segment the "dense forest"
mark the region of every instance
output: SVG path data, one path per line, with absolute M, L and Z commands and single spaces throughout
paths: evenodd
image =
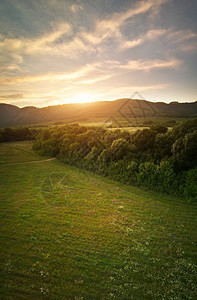
M 119 130 L 112 130 L 95 127 L 87 127 L 76 124 L 72 124 L 60 127 L 55 127 L 44 130 L 37 135 L 33 148 L 40 153 L 56 156 L 63 162 L 74 165 L 111 178 L 126 184 L 141 186 L 151 190 L 169 194 L 181 195 L 188 201 L 193 201 L 197 199 L 197 119 L 192 119 L 174 127 L 172 130 L 168 130 L 165 126 L 157 124 L 152 124 L 149 129 L 138 130 L 131 134 L 130 132 Z
M 40 131 L 40 129 L 37 129 L 25 127 L 19 127 L 13 128 L 7 127 L 3 129 L 0 129 L 0 142 L 4 142 L 19 141 L 30 140 L 34 140 Z

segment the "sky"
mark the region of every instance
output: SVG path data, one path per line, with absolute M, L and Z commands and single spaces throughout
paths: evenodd
M 169 102 L 173 101 L 186 102 L 197 101 L 197 0 L 191 0 L 120 0 L 0 0 L 0 102 L 16 105 L 20 107 L 29 106 L 35 106 L 40 107 L 67 103 L 114 100 L 120 98 L 136 98 L 137 92 L 145 99 L 156 102 Z

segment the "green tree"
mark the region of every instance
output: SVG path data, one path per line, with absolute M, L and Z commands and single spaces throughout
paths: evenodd
M 197 169 L 192 169 L 186 172 L 185 171 L 184 178 L 184 182 L 179 188 L 184 197 L 188 198 L 188 200 L 191 200 L 193 197 L 193 201 L 197 202 Z
M 142 152 L 149 149 L 152 149 L 154 144 L 157 133 L 156 131 L 153 131 L 149 129 L 143 129 L 143 130 L 136 132 L 138 133 L 134 135 L 132 140 L 133 142 L 136 146 L 138 150 Z
M 111 150 L 113 157 L 115 160 L 119 160 L 123 158 L 124 156 L 128 154 L 129 150 L 129 144 L 125 139 L 119 138 L 121 139 L 114 140 L 111 146 Z
M 167 127 L 160 124 L 153 124 L 150 126 L 150 130 L 156 131 L 156 132 L 161 134 L 162 132 L 164 134 L 165 133 L 169 130 L 168 129 Z
M 166 134 L 158 134 L 155 139 L 154 146 L 154 157 L 155 159 L 160 161 L 161 160 L 165 157 L 170 157 L 172 155 L 171 150 L 173 142 L 173 138 L 172 137 L 169 133 L 164 133 Z
M 175 164 L 177 171 L 186 170 L 190 168 L 195 167 L 197 166 L 197 130 L 187 134 L 185 136 L 180 138 L 176 140 L 172 147 L 173 160 Z

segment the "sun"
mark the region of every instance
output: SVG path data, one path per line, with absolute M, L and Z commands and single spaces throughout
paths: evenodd
M 72 97 L 72 103 L 84 103 L 91 102 L 95 102 L 95 96 L 94 96 L 90 94 L 82 93 L 84 94 L 75 95 L 77 96 Z

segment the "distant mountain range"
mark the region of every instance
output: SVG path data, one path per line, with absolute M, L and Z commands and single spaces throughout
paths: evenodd
M 106 120 L 120 117 L 129 120 L 133 118 L 144 117 L 157 117 L 186 118 L 197 117 L 197 102 L 187 103 L 172 102 L 169 104 L 162 102 L 152 102 L 144 100 L 128 99 L 120 99 L 112 101 L 104 101 L 80 104 L 76 103 L 44 107 L 45 108 L 29 107 L 20 108 L 16 106 L 2 103 L 0 105 L 0 127 L 18 126 L 43 123 L 53 121 L 65 120 L 69 122 L 75 122 L 90 118 L 106 118 Z

